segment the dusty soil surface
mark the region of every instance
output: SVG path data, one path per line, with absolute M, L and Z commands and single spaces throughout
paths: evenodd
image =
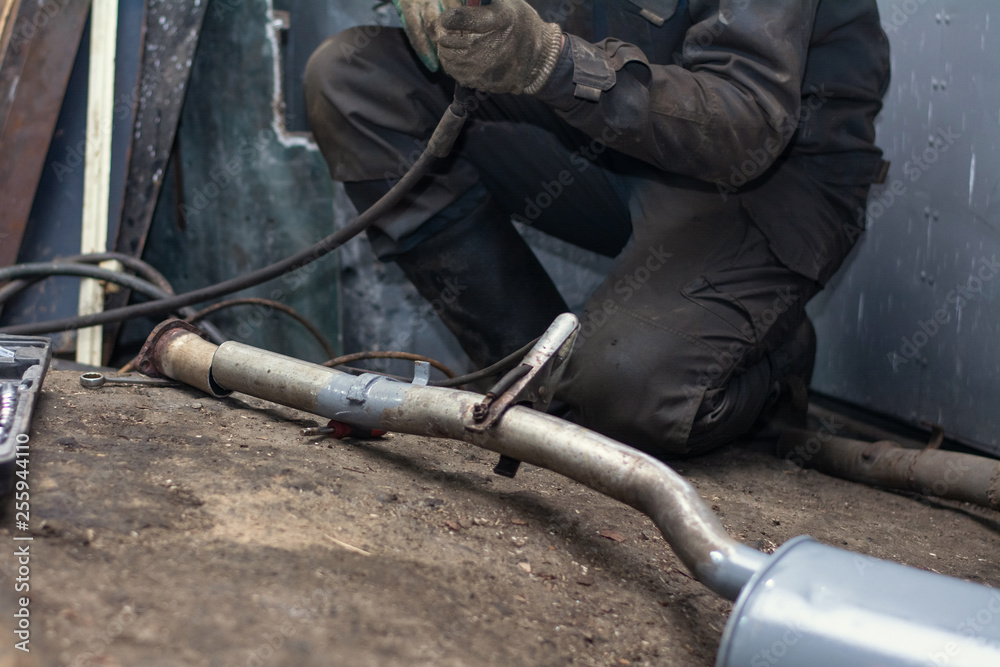
M 374 441 L 308 439 L 298 433 L 317 418 L 246 397 L 214 400 L 189 389 L 79 388 L 75 372 L 53 372 L 47 379 L 31 439 L 30 655 L 14 652 L 11 630 L 15 544 L 10 526 L 1 535 L 4 664 L 75 665 L 624 665 L 711 666 L 731 606 L 693 580 L 645 516 L 546 470 L 525 466 L 514 480 L 492 475 L 495 455 L 458 442 L 395 435 Z M 749 449 L 732 448 L 675 466 L 698 488 L 737 539 L 767 551 L 802 533 L 843 548 L 991 585 L 1000 586 L 1000 514 L 974 507 L 889 493 L 826 477 Z

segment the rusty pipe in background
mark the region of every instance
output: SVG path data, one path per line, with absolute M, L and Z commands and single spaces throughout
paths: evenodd
M 787 429 L 778 441 L 778 455 L 802 467 L 808 467 L 839 478 L 871 485 L 971 503 L 1000 511 L 1000 461 L 974 455 L 931 449 L 910 449 L 888 440 L 869 442 L 834 436 L 819 438 L 815 432 L 802 429 Z

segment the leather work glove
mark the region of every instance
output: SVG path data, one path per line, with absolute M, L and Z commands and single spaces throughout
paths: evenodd
M 484 91 L 495 93 L 533 94 L 539 91 L 551 75 L 561 51 L 563 37 L 560 25 L 543 21 L 536 11 L 523 0 L 493 0 L 492 4 L 479 7 L 461 7 L 444 12 L 434 24 L 433 31 L 441 64 L 446 72 L 462 85 Z
M 436 72 L 440 66 L 435 44 L 430 35 L 431 25 L 444 11 L 463 6 L 463 0 L 393 0 L 407 36 L 412 46 L 425 66 L 432 72 Z

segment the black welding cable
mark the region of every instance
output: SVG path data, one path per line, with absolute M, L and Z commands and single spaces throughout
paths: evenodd
M 373 351 L 364 351 L 342 355 L 325 361 L 322 365 L 328 367 L 338 367 L 354 361 L 373 360 L 388 360 L 421 361 L 426 362 L 449 378 L 455 378 L 457 374 L 444 364 L 438 360 L 427 356 L 411 352 L 387 350 L 377 350 Z
M 171 297 L 175 294 L 174 289 L 169 280 L 152 265 L 136 257 L 120 252 L 98 252 L 56 258 L 52 261 L 58 264 L 65 262 L 80 264 L 98 264 L 109 261 L 117 261 L 141 278 L 144 278 L 164 291 L 164 296 L 154 297 L 160 299 Z M 39 275 L 11 281 L 0 288 L 0 308 L 12 298 L 40 280 L 44 280 L 51 276 Z M 201 326 L 211 341 L 220 345 L 228 340 L 216 326 L 210 322 L 204 322 Z M 194 307 L 177 308 L 177 313 L 184 317 L 189 317 L 195 313 Z
M 79 264 L 65 260 L 53 262 L 39 262 L 28 264 L 17 264 L 0 268 L 0 282 L 12 279 L 15 283 L 24 282 L 32 282 L 34 278 L 42 279 L 57 276 L 72 276 L 105 281 L 126 287 L 154 299 L 168 299 L 173 297 L 173 291 L 166 279 L 159 275 L 169 290 L 138 277 L 86 264 Z M 206 323 L 202 327 L 213 342 L 220 345 L 228 340 L 215 326 Z M 180 308 L 176 311 L 184 318 L 195 312 L 192 308 Z M 154 274 L 160 273 L 153 269 Z M 27 277 L 28 281 L 20 280 Z
M 240 277 L 173 297 L 110 310 L 90 315 L 65 318 L 45 322 L 16 325 L 0 328 L 0 333 L 17 334 L 50 333 L 88 327 L 143 316 L 157 316 L 191 305 L 234 293 L 266 282 L 317 260 L 333 251 L 370 226 L 388 212 L 397 206 L 422 177 L 427 173 L 436 158 L 445 157 L 450 151 L 464 124 L 474 94 L 460 87 L 456 91 L 455 99 L 438 124 L 426 148 L 409 170 L 385 195 L 351 223 L 330 235 L 313 246 L 284 259 Z
M 518 350 L 489 366 L 483 369 L 464 375 L 428 382 L 430 386 L 451 388 L 492 377 L 517 365 L 539 340 L 537 337 Z M 337 366 L 343 370 L 348 370 L 355 374 L 370 373 L 381 375 L 406 382 L 411 380 L 402 377 L 366 369 L 355 368 L 333 363 L 340 360 L 335 359 L 323 365 Z M 420 360 L 429 359 L 423 356 Z M 357 353 L 362 356 L 367 353 Z M 526 367 L 525 372 L 530 369 Z
M 158 286 L 144 279 L 135 276 L 90 265 L 66 262 L 42 262 L 21 264 L 0 268 L 0 282 L 25 278 L 63 276 L 71 276 L 96 279 L 121 285 L 155 299 L 164 299 L 170 297 L 170 293 Z
M 538 341 L 540 337 L 526 344 L 526 345 L 495 363 L 485 368 L 475 372 L 449 379 L 429 382 L 430 386 L 443 387 L 454 387 L 488 378 L 513 367 L 520 362 Z
M 107 261 L 117 261 L 137 275 L 162 289 L 170 295 L 174 294 L 173 288 L 165 276 L 151 265 L 142 260 L 123 253 L 111 252 L 83 254 L 57 258 L 51 261 L 58 263 L 72 263 L 95 264 Z M 35 276 L 29 278 L 14 280 L 0 287 L 0 305 L 4 304 L 11 298 L 36 282 L 45 278 L 47 276 Z

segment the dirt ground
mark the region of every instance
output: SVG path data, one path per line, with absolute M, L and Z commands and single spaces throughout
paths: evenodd
M 492 475 L 495 455 L 458 442 L 394 435 L 375 441 L 338 441 L 301 437 L 298 431 L 318 419 L 248 397 L 212 400 L 193 389 L 80 388 L 76 372 L 51 372 L 45 385 L 31 436 L 30 655 L 14 650 L 11 630 L 3 629 L 2 664 L 263 666 L 268 665 L 653 665 L 710 667 L 731 607 L 692 579 L 645 516 L 546 470 L 525 466 L 514 480 Z M 808 534 L 831 545 L 1000 587 L 1000 513 L 877 490 L 807 472 L 759 451 L 735 447 L 675 466 L 696 486 L 737 539 L 769 552 L 795 535 Z M 1 535 L 3 624 L 12 618 L 15 541 L 9 526 Z

